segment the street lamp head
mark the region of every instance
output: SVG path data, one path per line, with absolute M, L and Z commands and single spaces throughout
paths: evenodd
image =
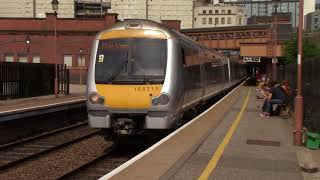
M 56 13 L 58 10 L 59 1 L 57 0 L 52 0 L 51 3 L 53 11 Z
M 83 48 L 80 48 L 79 53 L 82 54 L 83 52 Z
M 30 36 L 28 34 L 26 37 L 26 44 L 28 44 L 28 46 L 31 42 Z

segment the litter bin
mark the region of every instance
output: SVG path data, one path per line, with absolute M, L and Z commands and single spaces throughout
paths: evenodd
M 306 134 L 307 136 L 306 147 L 310 149 L 315 149 L 315 150 L 320 148 L 320 134 L 318 133 L 314 133 L 307 131 Z

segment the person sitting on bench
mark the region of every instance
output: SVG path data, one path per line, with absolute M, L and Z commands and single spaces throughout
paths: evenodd
M 263 108 L 263 112 L 259 115 L 263 117 L 267 116 L 267 117 L 271 115 L 273 110 L 273 105 L 276 104 L 280 104 L 278 105 L 284 104 L 287 100 L 286 90 L 287 86 L 283 83 L 279 86 L 276 86 L 271 88 L 269 92 L 269 94 L 264 103 Z

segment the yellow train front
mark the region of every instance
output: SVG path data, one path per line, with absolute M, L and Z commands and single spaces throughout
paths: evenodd
M 243 73 L 233 73 L 234 78 L 230 76 L 230 69 L 226 60 L 217 53 L 198 44 L 186 37 L 155 22 L 146 20 L 127 20 L 118 23 L 108 29 L 99 33 L 96 37 L 93 44 L 91 61 L 88 69 L 87 92 L 87 103 L 89 123 L 92 128 L 104 128 L 107 135 L 129 135 L 140 134 L 150 131 L 168 130 L 176 127 L 184 112 L 195 107 L 203 101 L 211 97 L 217 92 L 227 88 L 232 84 L 243 77 Z

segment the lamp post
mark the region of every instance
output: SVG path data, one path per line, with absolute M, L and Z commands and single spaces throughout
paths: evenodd
M 278 7 L 277 0 L 274 0 L 274 28 L 273 26 L 274 30 L 274 35 L 273 42 L 274 40 L 273 47 L 273 51 L 272 68 L 273 71 L 272 76 L 272 80 L 275 81 L 277 80 L 277 65 L 276 67 L 277 61 L 277 9 Z
M 52 0 L 51 2 L 52 8 L 55 14 L 56 18 L 55 17 L 54 28 L 54 37 L 55 35 L 54 44 L 54 54 L 55 68 L 55 72 L 54 89 L 54 93 L 57 98 L 58 95 L 58 79 L 57 75 L 58 77 L 57 62 L 57 54 L 56 56 L 57 50 L 57 31 L 56 24 L 57 18 L 57 14 L 59 2 L 58 0 Z
M 294 108 L 295 118 L 295 123 L 294 140 L 294 144 L 297 145 L 302 145 L 302 133 L 303 113 L 303 105 L 302 86 L 302 55 L 303 29 L 303 8 L 304 0 L 299 0 L 299 16 L 298 35 L 298 48 L 297 67 L 297 95 L 295 98 L 295 104 Z
M 29 35 L 27 35 L 26 38 L 25 43 L 26 41 L 27 55 L 27 63 L 29 61 L 29 57 L 30 47 L 31 40 Z
M 80 57 L 80 63 L 77 64 L 80 64 L 80 68 L 79 66 L 80 70 L 80 84 L 84 83 L 83 82 L 82 75 L 83 59 L 83 50 L 81 47 L 79 51 Z
M 149 4 L 148 0 L 146 0 L 146 18 L 148 21 L 148 11 L 149 9 L 148 10 L 149 6 L 148 8 Z

